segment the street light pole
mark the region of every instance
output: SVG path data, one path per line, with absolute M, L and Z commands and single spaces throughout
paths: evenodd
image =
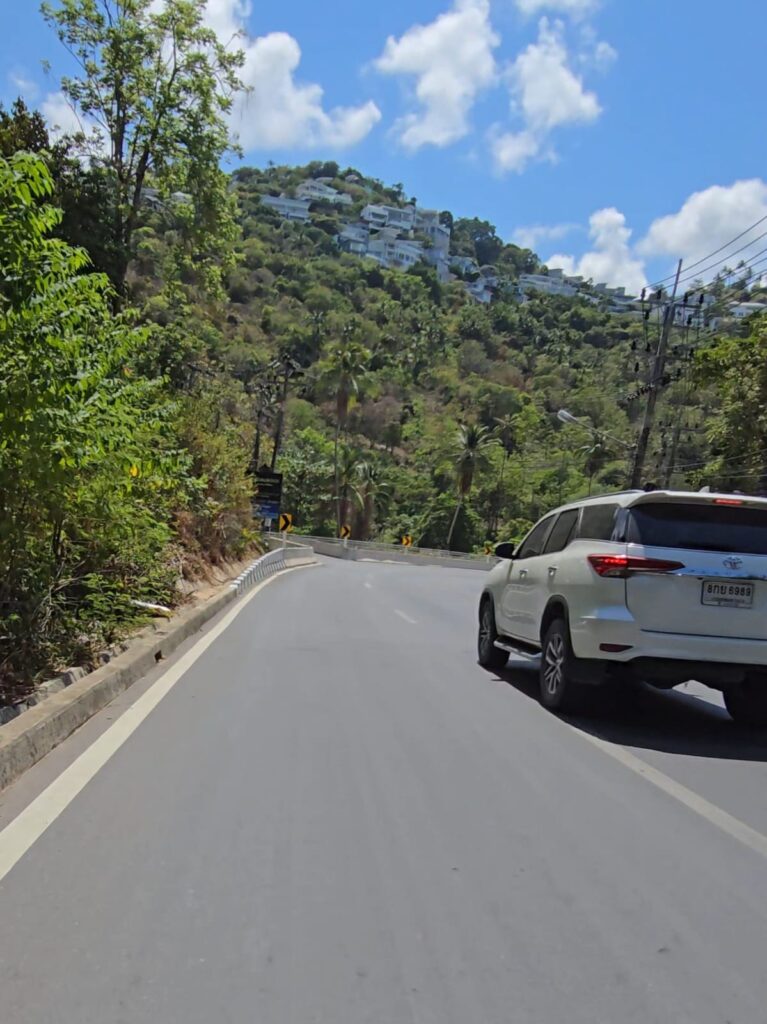
M 628 450 L 634 450 L 635 445 L 618 438 L 586 421 L 575 416 L 566 409 L 560 409 L 557 414 L 557 418 L 562 422 L 569 425 L 577 425 L 600 437 L 606 438 L 616 444 L 623 447 Z

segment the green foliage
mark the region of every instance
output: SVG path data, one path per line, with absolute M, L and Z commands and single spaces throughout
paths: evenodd
M 62 91 L 87 122 L 95 124 L 93 135 L 79 137 L 81 147 L 97 157 L 105 144 L 109 155 L 103 162 L 113 194 L 111 228 L 117 259 L 113 269 L 115 286 L 122 292 L 133 251 L 133 235 L 140 222 L 143 189 L 151 182 L 166 199 L 179 190 L 189 195 L 190 202 L 175 204 L 181 232 L 177 258 L 207 286 L 215 289 L 229 264 L 235 233 L 233 208 L 220 163 L 230 144 L 224 117 L 240 84 L 238 71 L 245 59 L 242 51 L 222 45 L 204 22 L 205 0 L 166 0 L 161 6 L 150 0 L 131 0 L 130 5 L 110 0 L 60 0 L 42 5 L 43 14 L 77 64 L 79 73 L 62 79 Z
M 761 493 L 767 492 L 767 317 L 763 316 L 754 320 L 748 338 L 726 338 L 706 351 L 700 362 L 699 376 L 702 383 L 715 387 L 719 396 L 719 408 L 708 421 L 708 435 L 713 451 L 704 475 L 707 481 L 713 478 L 722 489 Z
M 45 203 L 54 187 L 44 162 L 30 154 L 21 153 L 0 162 L 0 356 L 4 370 L 0 380 L 0 675 L 7 685 L 47 665 L 53 655 L 74 658 L 91 645 L 109 640 L 117 628 L 134 618 L 128 597 L 169 599 L 171 579 L 161 566 L 161 554 L 169 538 L 170 501 L 184 461 L 173 449 L 168 406 L 156 382 L 131 375 L 130 365 L 147 338 L 124 317 L 110 316 L 108 283 L 103 276 L 85 273 L 87 254 L 48 236 L 60 220 L 60 212 Z

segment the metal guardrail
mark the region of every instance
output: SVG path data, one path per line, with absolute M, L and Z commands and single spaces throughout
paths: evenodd
M 295 564 L 306 564 L 314 559 L 314 553 L 311 547 L 295 545 L 288 548 L 280 546 L 258 558 L 232 582 L 231 587 L 240 594 L 253 585 Z
M 332 537 L 322 537 L 310 535 L 301 535 L 296 537 L 299 542 L 306 541 L 311 543 L 316 542 L 361 550 L 381 551 L 436 558 L 460 560 L 475 560 L 482 563 L 494 563 L 497 559 L 493 556 L 444 550 L 413 546 L 408 548 L 398 544 L 375 541 L 350 540 L 346 541 Z

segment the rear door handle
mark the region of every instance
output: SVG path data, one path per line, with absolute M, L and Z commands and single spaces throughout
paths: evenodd
M 526 578 L 528 574 L 528 570 L 524 569 L 520 569 L 519 575 L 520 579 Z
M 548 573 L 550 577 L 554 576 L 556 574 L 558 567 L 556 566 L 552 566 L 548 568 Z

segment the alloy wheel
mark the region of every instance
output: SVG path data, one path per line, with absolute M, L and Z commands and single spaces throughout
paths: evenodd
M 560 691 L 564 677 L 565 645 L 561 635 L 556 634 L 549 638 L 544 657 L 544 685 L 549 696 L 554 697 Z

